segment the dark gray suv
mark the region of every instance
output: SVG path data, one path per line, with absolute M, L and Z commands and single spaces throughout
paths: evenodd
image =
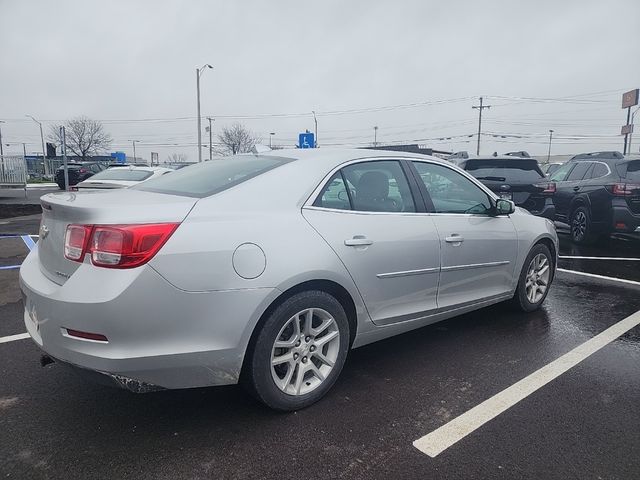
M 640 233 L 640 158 L 628 158 L 617 152 L 595 152 L 575 156 L 552 174 L 550 180 L 556 184 L 556 191 L 553 198 L 556 210 L 556 220 L 568 223 L 571 228 L 571 238 L 576 243 L 590 243 L 613 232 Z

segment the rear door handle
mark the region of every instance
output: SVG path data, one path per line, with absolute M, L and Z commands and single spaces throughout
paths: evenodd
M 347 246 L 368 246 L 373 244 L 372 240 L 366 238 L 366 236 L 362 235 L 354 235 L 353 239 L 348 239 L 343 242 Z
M 457 234 L 453 234 L 450 236 L 445 237 L 445 241 L 449 243 L 460 243 L 464 241 L 464 238 L 460 235 Z

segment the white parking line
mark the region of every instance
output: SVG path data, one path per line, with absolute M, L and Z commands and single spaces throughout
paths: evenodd
M 584 276 L 594 278 L 611 281 L 640 286 L 640 282 L 636 281 L 606 276 L 578 271 L 559 268 L 557 268 L 557 272 L 569 273 L 581 276 Z
M 504 390 L 471 409 L 430 433 L 413 442 L 414 447 L 433 458 L 483 425 L 530 395 L 628 331 L 640 324 L 640 310 L 630 316 L 608 328 L 601 333 Z
M 610 257 L 588 256 L 563 256 L 561 255 L 557 258 L 562 259 L 572 259 L 595 260 L 607 260 L 628 261 L 640 261 L 640 258 L 618 257 Z
M 19 340 L 25 339 L 30 337 L 29 333 L 24 333 L 13 335 L 2 337 L 0 337 L 0 344 L 2 343 L 6 343 Z

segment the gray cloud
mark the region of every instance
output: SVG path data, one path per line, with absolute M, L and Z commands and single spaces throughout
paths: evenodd
M 481 1 L 307 2 L 215 1 L 0 1 L 0 117 L 4 143 L 27 142 L 29 151 L 40 151 L 37 126 L 24 116 L 29 113 L 50 123 L 81 114 L 102 120 L 114 139 L 114 149 L 132 151 L 128 139 L 139 139 L 138 154 L 148 159 L 151 151 L 159 151 L 162 159 L 172 152 L 183 152 L 196 159 L 195 67 L 210 62 L 216 67 L 202 76 L 202 113 L 215 117 L 214 131 L 238 117 L 267 141 L 269 132 L 276 132 L 276 144 L 294 145 L 297 132 L 313 128 L 312 110 L 318 111 L 320 145 L 365 145 L 373 141 L 373 126 L 377 124 L 379 142 L 419 140 L 434 147 L 475 150 L 475 138 L 466 138 L 477 130 L 477 111 L 470 108 L 482 94 L 493 107 L 485 113 L 484 132 L 499 135 L 518 135 L 522 138 L 483 137 L 483 153 L 524 148 L 535 154 L 545 154 L 548 128 L 556 130 L 555 154 L 600 149 L 623 149 L 619 130 L 625 119 L 619 103 L 621 92 L 640 86 L 640 63 L 636 58 L 640 36 L 637 25 L 640 7 L 638 1 Z M 326 112 L 369 109 L 367 112 L 332 114 Z M 426 101 L 460 99 L 430 106 Z M 404 108 L 377 109 L 372 107 L 399 106 Z M 285 113 L 293 116 L 260 116 Z

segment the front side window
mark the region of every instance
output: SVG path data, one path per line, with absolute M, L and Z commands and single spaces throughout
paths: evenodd
M 421 162 L 413 162 L 416 169 L 431 199 L 435 213 L 470 214 L 487 214 L 491 212 L 492 206 L 489 196 L 480 188 L 467 178 L 453 170 L 440 165 Z
M 550 180 L 556 182 L 564 181 L 571 170 L 574 167 L 575 163 L 566 163 L 562 165 L 551 175 Z
M 416 209 L 406 177 L 398 161 L 369 161 L 350 165 L 342 169 L 342 175 L 347 184 L 348 192 L 352 210 L 371 212 L 415 212 Z

